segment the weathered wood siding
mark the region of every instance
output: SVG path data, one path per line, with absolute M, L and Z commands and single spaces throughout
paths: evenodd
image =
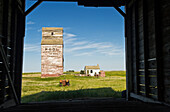
M 127 75 L 128 80 L 132 80 L 127 82 L 128 96 L 131 93 L 135 94 L 137 98 L 137 96 L 143 96 L 151 99 L 165 102 L 170 103 L 170 1 L 168 0 L 131 0 L 126 6 L 127 17 L 126 18 L 126 28 L 127 36 L 126 34 L 127 46 Z
M 43 27 L 42 29 L 42 33 L 41 50 L 41 77 L 57 77 L 61 75 L 63 75 L 63 60 L 64 62 L 63 55 L 63 28 L 51 27 Z
M 0 46 L 2 46 L 2 47 L 0 54 L 0 108 L 2 108 L 9 107 L 9 106 L 17 104 L 17 102 L 16 100 L 20 101 L 21 95 L 21 85 L 22 67 L 23 47 L 23 38 L 25 34 L 25 18 L 24 14 L 25 8 L 25 1 L 23 0 L 0 0 L 0 40 L 2 43 Z M 4 50 L 4 55 L 8 67 L 6 68 L 2 53 L 2 49 Z M 16 93 L 18 99 L 16 99 L 15 95 Z M 14 93 L 13 89 L 15 89 L 15 94 Z M 9 75 L 9 76 L 7 75 L 8 73 Z M 14 88 L 12 87 L 13 85 L 14 87 Z M 10 79 L 9 77 L 10 75 Z M 11 82 L 10 80 L 11 78 Z
M 161 21 L 160 31 L 161 29 L 161 34 L 162 48 L 161 46 L 162 53 L 162 57 L 163 65 L 162 63 L 163 70 L 162 70 L 164 77 L 164 97 L 165 101 L 170 103 L 170 1 L 168 0 L 161 0 L 160 5 L 161 5 L 160 9 L 160 13 L 162 17 L 161 18 L 160 23 Z

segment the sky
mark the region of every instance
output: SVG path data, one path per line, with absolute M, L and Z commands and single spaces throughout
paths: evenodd
M 43 2 L 33 11 L 26 17 L 26 25 L 25 29 L 26 31 L 24 41 L 24 45 L 23 72 L 41 72 L 41 47 L 42 31 L 42 27 L 63 27 L 64 31 L 64 71 L 71 70 L 79 71 L 84 69 L 84 66 L 91 65 L 95 65 L 99 64 L 101 70 L 125 70 L 125 49 L 124 26 L 124 18 L 112 7 L 108 8 L 104 8 L 88 7 L 79 6 L 76 2 L 67 3 L 69 2 Z M 26 5 L 26 10 L 36 2 L 27 0 Z M 124 11 L 124 6 L 120 8 Z

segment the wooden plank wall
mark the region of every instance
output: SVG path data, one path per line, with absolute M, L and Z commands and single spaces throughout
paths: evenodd
M 0 36 L 3 36 L 3 38 L 1 38 L 3 46 L 7 59 L 9 67 L 10 73 L 11 78 L 14 84 L 13 84 L 15 88 L 18 98 L 22 97 L 21 96 L 21 84 L 22 66 L 23 46 L 23 39 L 25 32 L 25 18 L 24 14 L 25 6 L 25 1 L 17 0 L 1 0 L 0 3 L 0 13 L 2 14 L 0 17 Z M 11 105 L 15 104 L 13 103 L 15 102 L 11 103 L 11 101 L 15 101 L 14 98 L 14 96 L 10 86 L 10 83 L 7 77 L 7 71 L 5 67 L 2 59 L 2 55 L 0 54 L 0 108 L 6 107 L 4 106 L 6 105 L 8 105 L 9 106 L 7 102 L 10 102 Z M 3 106 L 3 107 L 1 107 L 2 104 Z
M 160 3 L 161 7 L 160 8 L 160 12 L 161 16 L 162 16 L 160 20 L 161 24 L 160 28 L 161 34 L 160 33 L 162 40 L 162 48 L 161 46 L 162 53 L 162 57 L 163 65 L 162 63 L 163 68 L 162 73 L 163 71 L 164 81 L 164 98 L 165 102 L 166 102 L 170 103 L 170 1 L 168 0 L 161 0 Z
M 1 1 L 1 6 L 2 14 L 1 18 L 2 22 L 1 27 L 2 31 L 1 29 L 1 33 L 0 35 L 3 36 L 3 39 L 1 39 L 3 44 L 3 47 L 5 51 L 8 61 L 8 65 L 9 63 L 9 62 L 11 55 L 8 53 L 10 53 L 10 49 L 8 48 L 10 48 L 9 44 L 10 38 L 10 34 L 9 36 L 7 30 L 11 29 L 10 28 L 9 24 L 8 23 L 8 18 L 9 18 L 12 16 L 8 13 L 6 13 L 7 10 L 7 12 L 9 11 L 10 13 L 11 9 L 9 8 L 9 4 L 11 4 L 11 1 L 7 1 L 7 0 L 5 1 Z M 1 92 L 0 98 L 0 102 L 2 103 L 11 98 L 9 98 L 10 91 L 9 86 L 9 82 L 7 78 L 6 72 L 4 64 L 2 60 L 2 57 L 0 57 L 1 61 L 0 59 L 1 63 L 0 61 L 1 66 L 0 64 L 1 67 L 0 70 L 1 68 L 0 73 L 1 73 L 0 76 L 1 80 L 0 78 L 0 94 Z
M 142 96 L 151 99 L 169 103 L 170 101 L 170 34 L 170 1 L 168 0 L 131 0 L 126 6 L 127 18 L 126 22 L 127 28 L 126 26 L 127 38 L 127 55 L 128 53 L 127 62 L 127 73 L 129 79 L 127 88 L 129 92 L 134 94 L 138 96 Z

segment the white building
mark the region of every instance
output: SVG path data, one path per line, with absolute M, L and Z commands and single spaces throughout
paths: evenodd
M 84 70 L 86 75 L 94 76 L 95 74 L 98 75 L 99 75 L 100 69 L 99 64 L 96 65 L 98 66 L 85 66 Z

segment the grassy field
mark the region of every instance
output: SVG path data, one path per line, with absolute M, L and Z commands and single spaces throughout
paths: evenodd
M 71 99 L 80 98 L 99 97 L 112 97 L 117 98 L 121 97 L 121 91 L 125 90 L 126 86 L 126 81 L 125 72 L 123 71 L 106 71 L 106 77 L 94 78 L 96 77 L 85 77 L 75 76 L 74 73 L 64 73 L 67 74 L 59 77 L 51 78 L 40 78 L 41 74 L 39 73 L 27 73 L 23 74 L 22 87 L 22 103 L 31 102 L 48 101 L 52 100 Z M 59 80 L 63 80 L 65 79 L 69 79 L 70 81 L 70 86 L 62 87 L 59 86 Z

